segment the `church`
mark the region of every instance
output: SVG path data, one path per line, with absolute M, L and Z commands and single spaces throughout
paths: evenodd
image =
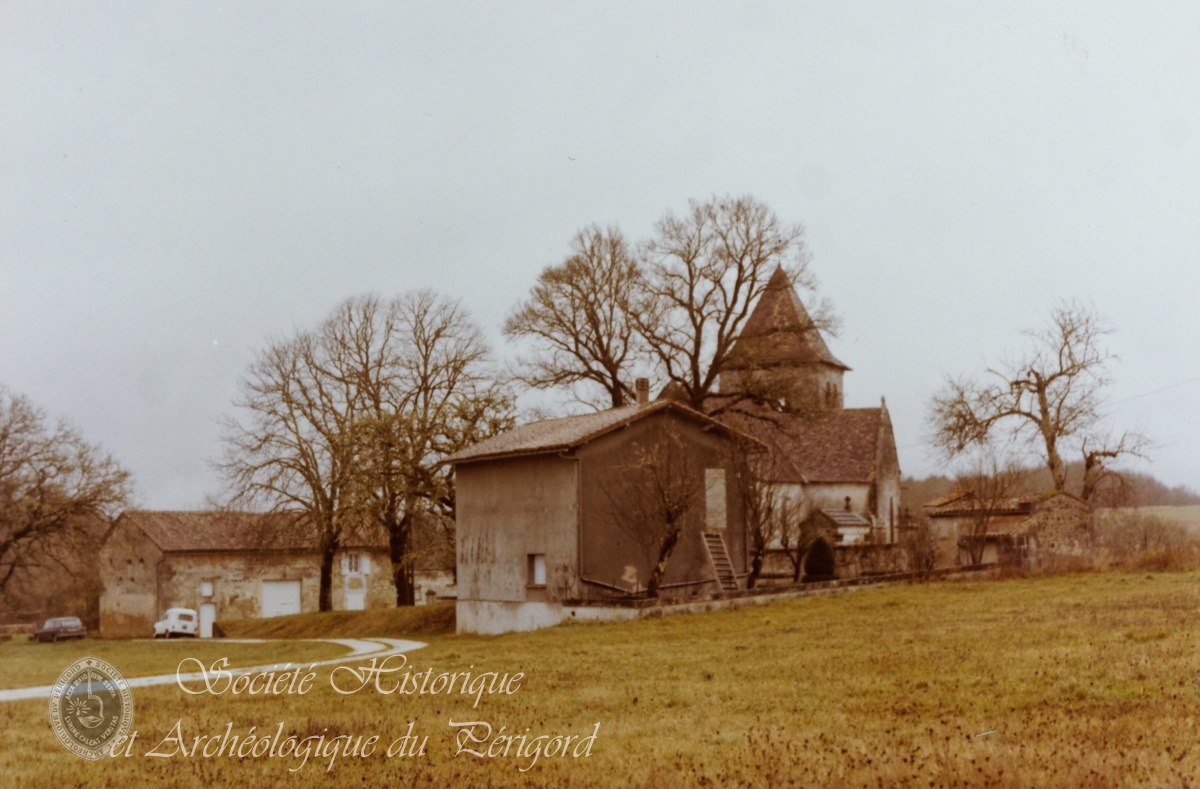
M 829 527 L 836 546 L 896 544 L 900 510 L 900 470 L 891 420 L 883 397 L 878 408 L 845 408 L 844 376 L 851 368 L 832 354 L 782 269 L 776 269 L 732 349 L 718 386 L 723 397 L 734 398 L 741 394 L 747 397 L 721 419 L 769 447 L 769 454 L 758 476 L 798 504 L 802 517 L 813 516 Z
M 745 589 L 753 562 L 745 511 L 747 483 L 733 460 L 751 446 L 757 480 L 796 504 L 790 515 L 805 524 L 811 545 L 836 556 L 831 573 L 843 577 L 887 570 L 878 559 L 896 560 L 900 475 L 891 422 L 884 402 L 878 408 L 845 408 L 844 375 L 851 369 L 831 353 L 782 269 L 774 272 L 732 348 L 710 408 L 696 410 L 675 398 L 669 386 L 652 401 L 644 378 L 638 382 L 636 403 L 604 411 L 525 424 L 453 455 L 457 489 L 458 631 L 495 633 L 538 628 L 593 614 L 602 605 L 649 596 L 668 601 L 737 594 Z M 655 569 L 661 534 L 639 534 L 628 526 L 640 505 L 631 488 L 613 489 L 611 483 L 618 476 L 626 483 L 643 481 L 690 491 L 668 566 Z M 789 551 L 778 539 L 769 548 L 763 582 L 789 579 L 781 560 Z M 674 456 L 671 469 L 630 465 L 656 446 L 653 457 Z M 652 528 L 663 513 L 642 518 Z

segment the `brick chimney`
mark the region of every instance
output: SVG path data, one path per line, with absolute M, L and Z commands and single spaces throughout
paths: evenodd
M 649 382 L 647 378 L 637 378 L 635 382 L 636 400 L 639 407 L 649 404 Z

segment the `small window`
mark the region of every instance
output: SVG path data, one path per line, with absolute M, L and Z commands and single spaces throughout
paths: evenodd
M 213 596 L 214 590 L 214 586 L 212 581 L 204 581 L 201 585 L 201 596 L 207 598 Z
M 347 557 L 347 571 L 351 573 L 356 573 L 360 572 L 360 556 L 356 553 L 350 553 Z
M 531 587 L 544 587 L 546 584 L 546 575 L 545 554 L 528 554 L 527 571 L 527 585 Z

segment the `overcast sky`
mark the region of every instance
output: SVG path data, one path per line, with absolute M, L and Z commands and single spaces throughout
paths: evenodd
M 69 3 L 0 1 L 0 381 L 111 450 L 135 475 L 141 507 L 195 509 L 220 485 L 206 463 L 220 454 L 218 419 L 230 412 L 237 379 L 268 338 L 313 325 L 346 296 L 427 287 L 462 298 L 505 355 L 497 327 L 546 265 L 561 262 L 574 231 L 587 223 L 615 223 L 636 240 L 664 213 L 716 194 L 751 194 L 807 229 L 813 269 L 845 322 L 830 349 L 847 364 L 846 405 L 871 406 L 886 394 L 906 475 L 937 471 L 922 442 L 926 404 L 946 375 L 971 372 L 1020 343 L 1020 330 L 1040 323 L 1057 298 L 1078 297 L 1108 317 L 1120 362 L 1108 400 L 1114 425 L 1142 429 L 1158 444 L 1146 472 L 1200 489 L 1200 3 L 696 3 Z

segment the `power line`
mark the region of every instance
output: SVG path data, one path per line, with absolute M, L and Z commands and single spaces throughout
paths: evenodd
M 1200 375 L 1193 378 L 1177 382 L 1158 389 L 1128 397 L 1111 403 L 1111 405 L 1116 405 L 1163 392 L 1193 383 L 1200 382 Z
M 1191 384 L 1200 382 L 1200 376 L 1195 377 L 1176 382 L 1160 388 L 1130 396 L 1107 404 L 1113 406 L 1150 396 Z M 897 447 L 897 450 L 926 446 L 925 441 Z

